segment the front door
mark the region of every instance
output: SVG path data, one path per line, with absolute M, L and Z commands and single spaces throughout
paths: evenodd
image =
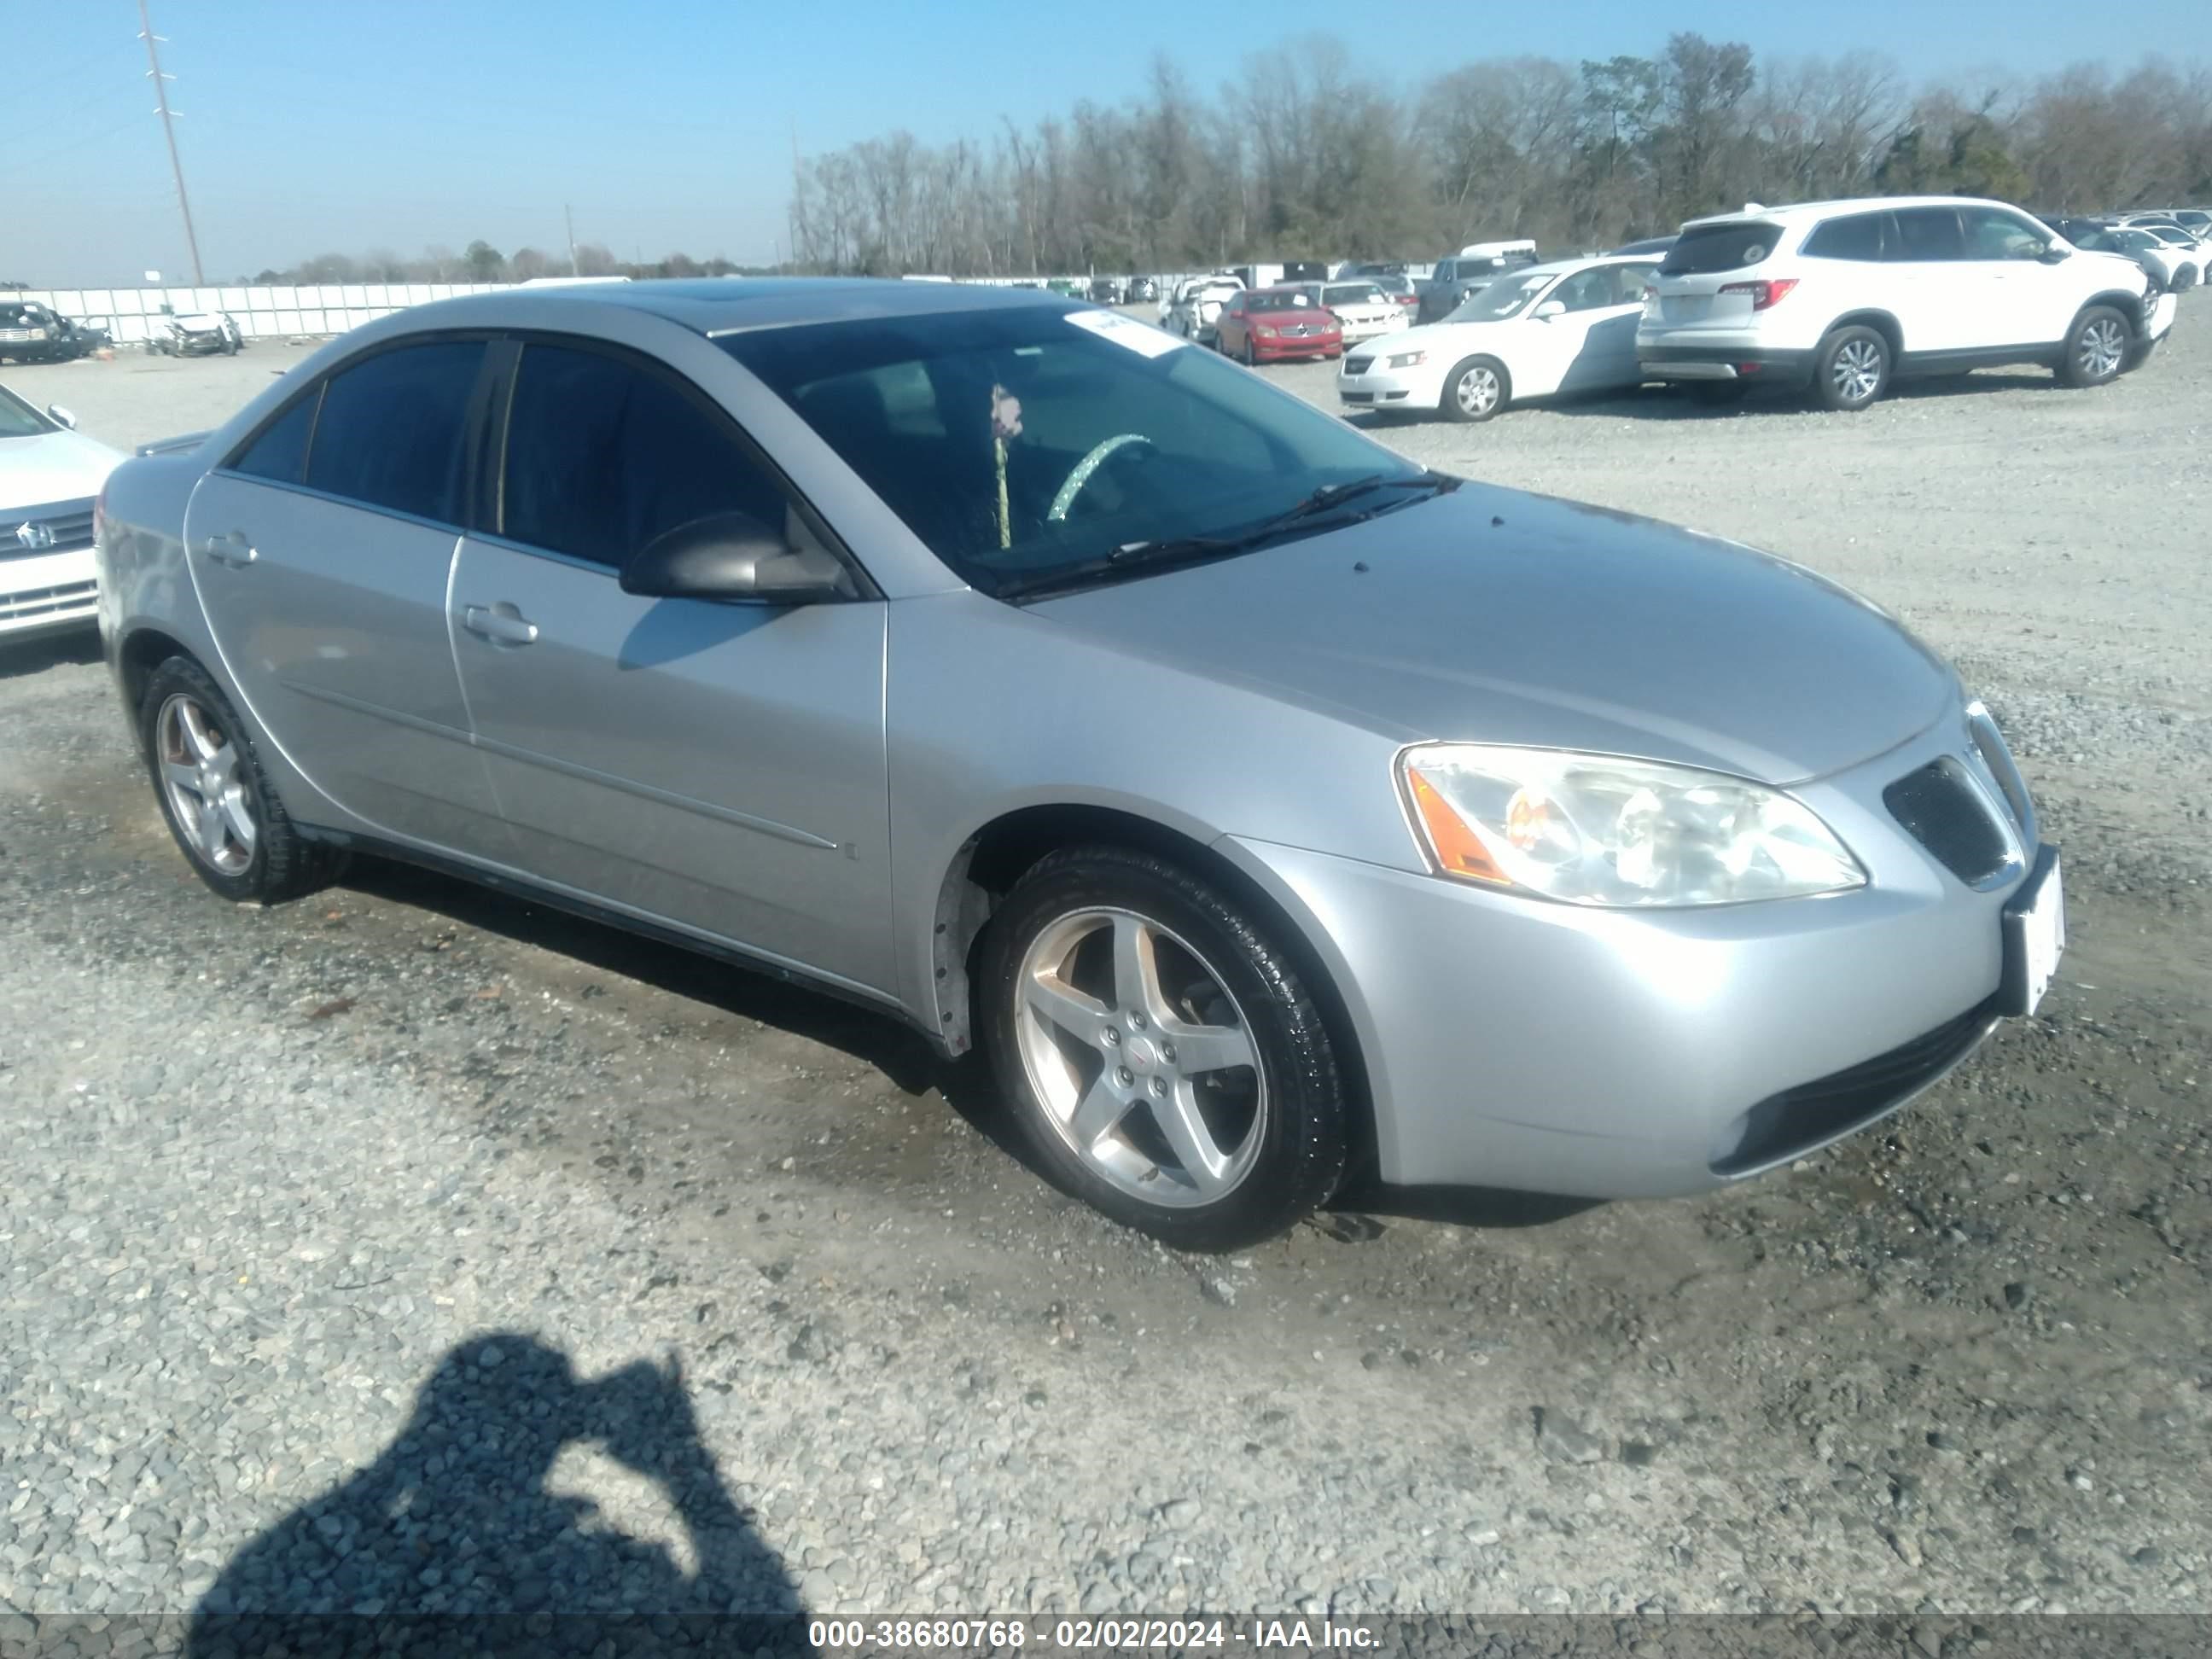
M 487 347 L 481 340 L 439 340 L 370 354 L 312 387 L 196 488 L 186 511 L 187 562 L 226 670 L 257 723 L 299 771 L 344 810 L 383 833 L 473 854 L 495 851 L 503 842 L 487 773 L 473 748 L 446 620 L 447 592 L 461 533 Z M 313 822 L 311 802 L 294 809 Z
M 1559 383 L 1561 391 L 1592 391 L 1635 385 L 1641 378 L 1636 351 L 1637 328 L 1642 314 L 1644 286 L 1650 267 L 1622 264 L 1592 268 L 1567 279 L 1553 295 L 1568 306 L 1567 314 L 1553 319 L 1550 327 L 1563 333 L 1563 343 L 1571 347 Z
M 1898 209 L 1893 216 L 1899 240 L 1890 257 L 1897 270 L 1894 308 L 1902 325 L 1904 349 L 1909 357 L 1928 353 L 1967 352 L 2008 343 L 2008 325 L 1978 263 L 1968 259 L 1958 210 L 1949 205 Z
M 522 869 L 604 902 L 879 991 L 891 986 L 884 730 L 884 605 L 870 601 L 787 606 L 630 596 L 618 587 L 620 565 L 654 535 L 714 513 L 744 511 L 805 544 L 815 532 L 721 410 L 663 367 L 593 345 L 529 342 L 521 348 L 510 405 L 497 532 L 464 541 L 450 601 L 463 686 Z

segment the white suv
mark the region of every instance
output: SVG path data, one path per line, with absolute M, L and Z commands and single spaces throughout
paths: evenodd
M 2134 366 L 2172 325 L 2175 301 L 2129 258 L 2078 250 L 2025 212 L 1992 200 L 1902 197 L 1752 209 L 1686 223 L 1649 288 L 1637 336 L 1638 361 L 1646 376 L 1732 392 L 1755 380 L 1808 385 L 1820 404 L 1832 410 L 1861 410 L 1880 397 L 1893 378 L 2020 363 L 2048 365 L 2069 386 L 2097 386 Z

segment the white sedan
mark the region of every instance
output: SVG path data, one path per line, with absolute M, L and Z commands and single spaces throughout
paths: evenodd
M 1462 422 L 1486 420 L 1509 404 L 1559 393 L 1632 386 L 1644 378 L 1637 359 L 1636 334 L 1645 285 L 1659 262 L 1651 258 L 1566 260 L 1504 274 L 1439 322 L 1415 327 L 1346 354 L 1338 376 L 1340 398 L 1356 408 L 1435 410 Z
M 1383 334 L 1405 331 L 1410 321 L 1409 311 L 1370 280 L 1356 280 L 1323 284 L 1322 298 L 1323 306 L 1338 318 L 1343 340 L 1348 345 Z
M 112 468 L 123 459 L 118 453 L 72 430 L 75 417 L 57 405 L 42 411 L 0 386 L 0 641 L 95 624 L 97 590 L 94 545 L 94 501 Z

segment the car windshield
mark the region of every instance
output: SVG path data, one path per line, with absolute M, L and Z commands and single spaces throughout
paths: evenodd
M 1500 278 L 1470 294 L 1446 319 L 1452 323 L 1482 322 L 1508 319 L 1522 313 L 1553 282 L 1556 273 L 1545 273 Z
M 4 388 L 0 386 L 0 439 L 39 436 L 58 429 L 55 424 L 31 405 Z M 4 313 L 0 313 L 0 319 L 4 319 Z
M 1200 538 L 1233 538 L 1344 485 L 1424 477 L 1417 468 L 1336 420 L 1182 339 L 1113 313 L 1027 306 L 945 315 L 868 319 L 731 334 L 717 343 L 788 404 L 932 551 L 964 580 L 994 594 L 1044 586 L 1118 554 Z
M 1316 293 L 1310 289 L 1286 289 L 1278 291 L 1262 290 L 1251 293 L 1247 299 L 1247 309 L 1255 312 L 1277 312 L 1315 309 L 1320 305 Z

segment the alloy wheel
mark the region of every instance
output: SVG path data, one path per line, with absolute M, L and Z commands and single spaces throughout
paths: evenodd
M 2120 324 L 2108 317 L 2093 320 L 2084 330 L 2077 349 L 2077 361 L 2085 377 L 2101 380 L 2118 372 L 2125 353 L 2125 341 Z
M 1860 338 L 1848 341 L 1837 350 L 1832 361 L 1830 373 L 1838 401 L 1849 404 L 1865 402 L 1879 389 L 1883 370 L 1883 354 L 1879 345 L 1870 339 Z
M 242 769 L 238 745 L 198 700 L 179 691 L 162 704 L 156 722 L 158 759 L 162 783 L 173 821 L 193 854 L 213 869 L 225 875 L 240 875 L 252 865 L 258 838 L 252 801 Z
M 1500 389 L 1497 374 L 1488 367 L 1478 365 L 1462 374 L 1455 385 L 1455 396 L 1461 409 L 1468 415 L 1478 416 L 1487 414 L 1498 403 Z
M 1062 915 L 1038 930 L 1013 980 L 1018 1049 L 1031 1090 L 1053 1129 L 1091 1172 L 1146 1204 L 1179 1209 L 1217 1202 L 1237 1188 L 1258 1162 L 1270 1105 L 1255 1036 L 1220 975 L 1188 943 L 1158 922 L 1130 910 L 1096 907 Z

